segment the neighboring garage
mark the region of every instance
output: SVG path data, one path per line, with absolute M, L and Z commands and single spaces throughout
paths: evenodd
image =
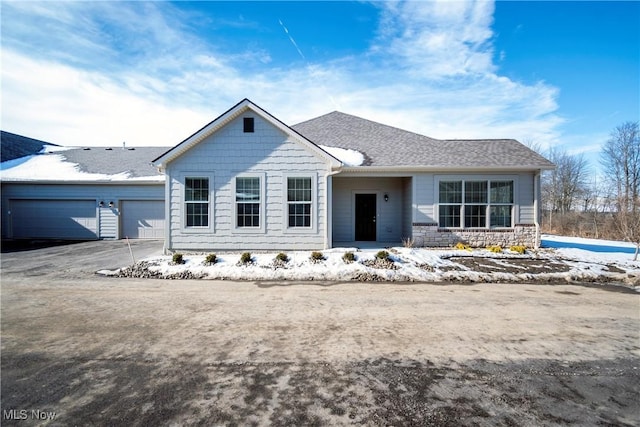
M 2 238 L 7 239 L 56 239 L 79 240 L 129 238 L 162 239 L 164 235 L 164 187 L 163 183 L 145 184 L 137 183 L 133 184 L 87 183 L 79 185 L 60 184 L 8 183 L 2 182 Z
M 8 144 L 15 148 L 24 142 L 24 146 L 32 147 L 40 142 L 40 153 L 27 155 L 2 162 L 0 173 L 2 212 L 2 239 L 59 239 L 78 240 L 127 238 L 138 239 L 162 239 L 164 235 L 165 216 L 164 197 L 164 175 L 159 174 L 150 162 L 165 151 L 164 147 L 111 148 L 107 147 L 69 148 L 54 146 L 40 141 L 2 132 L 2 151 Z
M 93 200 L 11 200 L 10 207 L 12 237 L 16 239 L 41 238 L 70 239 L 78 240 L 85 239 L 96 239 L 98 231 L 95 204 Z
M 148 239 L 160 239 L 164 237 L 165 213 L 164 200 L 125 200 L 121 202 L 121 213 L 120 217 L 121 229 L 121 237 Z

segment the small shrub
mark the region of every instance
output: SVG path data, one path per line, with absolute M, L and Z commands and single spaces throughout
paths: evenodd
M 252 256 L 250 252 L 245 252 L 241 254 L 240 260 L 240 264 L 242 265 L 246 265 L 252 263 Z
M 356 258 L 354 253 L 350 251 L 345 253 L 344 253 L 342 258 L 344 262 L 348 264 L 351 263 L 355 262 Z
M 207 255 L 205 259 L 205 264 L 208 265 L 212 265 L 216 263 L 217 262 L 217 258 L 216 254 L 212 253 L 211 253 Z
M 315 263 L 323 261 L 325 259 L 324 255 L 320 252 L 315 251 L 313 252 L 312 252 L 310 257 L 311 261 Z
M 278 253 L 275 258 L 276 260 L 282 263 L 287 263 L 289 260 L 289 258 L 286 253 L 281 253 Z
M 185 262 L 183 258 L 183 254 L 179 253 L 174 253 L 172 257 L 172 260 L 173 264 L 184 264 Z
M 389 252 L 388 252 L 385 250 L 380 250 L 380 251 L 376 253 L 375 258 L 383 260 L 389 260 Z
M 460 250 L 471 250 L 470 246 L 461 242 L 460 242 L 455 245 L 455 249 Z
M 524 254 L 526 251 L 526 246 L 522 245 L 513 245 L 515 246 L 510 246 L 509 250 L 520 254 Z
M 413 248 L 415 244 L 415 239 L 412 237 L 404 237 L 406 238 L 402 238 L 402 241 L 403 247 L 408 248 Z
M 492 245 L 494 246 L 488 246 L 487 249 L 488 250 L 493 253 L 502 253 L 503 250 L 501 246 L 497 245 Z

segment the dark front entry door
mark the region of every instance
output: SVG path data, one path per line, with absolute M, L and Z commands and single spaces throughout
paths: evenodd
M 376 194 L 355 194 L 355 241 L 376 241 Z

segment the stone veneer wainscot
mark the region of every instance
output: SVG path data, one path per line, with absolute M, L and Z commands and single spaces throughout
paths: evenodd
M 536 247 L 536 227 L 532 224 L 518 224 L 512 229 L 495 229 L 491 230 L 481 229 L 447 229 L 439 228 L 437 223 L 413 223 L 413 236 L 416 246 L 421 247 L 449 247 L 454 246 L 458 243 L 468 244 L 472 247 L 484 247 L 494 245 L 505 247 L 517 245 L 522 245 L 528 247 Z

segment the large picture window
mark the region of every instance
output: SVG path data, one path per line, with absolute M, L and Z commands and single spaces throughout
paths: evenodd
M 186 227 L 209 227 L 209 178 L 193 178 L 187 177 L 185 180 L 185 193 L 184 197 L 186 217 Z
M 261 188 L 259 177 L 238 177 L 236 180 L 236 226 L 239 228 L 260 228 L 260 223 Z
M 438 198 L 439 226 L 445 228 L 483 228 L 512 227 L 513 198 L 513 180 L 455 180 L 447 181 L 443 180 L 439 182 L 438 188 L 439 192 Z
M 311 227 L 312 195 L 312 179 L 309 177 L 299 177 L 291 178 L 287 178 L 287 194 L 288 216 L 288 226 L 291 228 L 307 228 Z

